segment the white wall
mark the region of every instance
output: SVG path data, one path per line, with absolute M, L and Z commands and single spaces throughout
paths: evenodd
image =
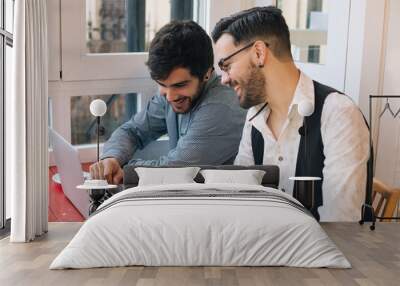
M 351 0 L 349 23 L 348 48 L 346 66 L 345 93 L 355 100 L 359 105 L 365 116 L 368 117 L 368 104 L 369 94 L 378 94 L 382 92 L 380 75 L 382 71 L 383 50 L 385 45 L 384 33 L 385 15 L 385 0 L 380 1 L 370 0 Z
M 379 138 L 377 143 L 376 177 L 390 185 L 400 187 L 400 115 L 395 119 L 390 116 L 383 116 L 380 121 L 379 130 Z M 400 22 L 400 1 L 396 0 L 389 0 L 387 10 L 387 25 L 386 44 L 384 56 L 383 78 L 382 93 L 386 95 L 400 95 L 400 36 L 399 32 Z M 391 106 L 394 112 L 400 110 L 400 99 L 389 100 Z M 385 102 L 382 103 L 382 110 Z
M 400 95 L 400 76 L 399 72 L 400 62 L 400 39 L 398 31 L 400 24 L 400 0 L 351 0 L 350 19 L 346 68 L 345 93 L 351 96 L 360 107 L 367 119 L 369 115 L 369 95 Z M 400 187 L 400 117 L 395 118 L 385 115 L 379 120 L 379 115 L 383 109 L 386 101 L 381 99 L 372 99 L 372 134 L 375 151 L 375 176 L 390 185 Z M 389 101 L 395 113 L 400 108 L 400 100 L 394 100 Z

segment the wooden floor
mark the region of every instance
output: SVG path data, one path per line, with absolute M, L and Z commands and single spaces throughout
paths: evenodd
M 335 223 L 323 224 L 324 228 L 332 239 L 344 253 L 352 264 L 353 268 L 348 270 L 336 269 L 313 269 L 278 267 L 131 267 L 76 270 L 48 270 L 49 264 L 79 229 L 82 223 L 50 223 L 48 234 L 30 244 L 10 244 L 7 238 L 0 241 L 0 286 L 35 285 L 71 286 L 80 285 L 165 285 L 169 286 L 188 285 L 258 285 L 369 285 L 396 286 L 400 285 L 400 223 L 379 223 L 375 231 L 370 231 L 367 225 L 361 226 L 355 223 Z

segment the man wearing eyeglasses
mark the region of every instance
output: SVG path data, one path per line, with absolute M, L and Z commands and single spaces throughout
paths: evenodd
M 156 82 L 159 88 L 159 94 L 153 96 L 144 109 L 127 122 L 114 131 L 110 139 L 105 143 L 100 162 L 93 164 L 90 168 L 92 179 L 106 178 L 108 182 L 117 184 L 121 182 L 123 176 L 122 165 L 129 164 L 140 166 L 185 165 L 211 165 L 232 164 L 237 152 L 246 115 L 245 111 L 239 107 L 238 100 L 233 90 L 226 86 L 222 85 L 220 79 L 213 70 L 213 53 L 211 39 L 203 29 L 196 23 L 192 21 L 173 21 L 159 30 L 150 44 L 148 65 L 152 79 Z M 137 149 L 142 149 L 152 141 L 156 140 L 164 134 L 168 134 L 170 151 L 165 155 L 151 160 L 131 159 Z
M 297 69 L 292 57 L 289 30 L 281 11 L 274 7 L 256 7 L 222 19 L 217 24 L 212 34 L 215 45 L 215 54 L 219 62 L 219 67 L 222 71 L 222 82 L 232 87 L 238 95 L 240 104 L 244 108 L 249 108 L 235 165 L 271 164 L 278 165 L 280 169 L 280 188 L 292 195 L 294 184 L 288 178 L 294 176 L 313 176 L 323 178 L 317 185 L 315 201 L 318 208 L 312 211 L 316 218 L 326 221 L 354 221 L 360 219 L 360 211 L 365 195 L 367 171 L 367 162 L 369 158 L 368 128 L 359 109 L 350 98 L 331 88 L 314 81 Z M 304 143 L 308 141 L 309 156 L 304 153 Z M 308 107 L 301 112 L 301 106 Z

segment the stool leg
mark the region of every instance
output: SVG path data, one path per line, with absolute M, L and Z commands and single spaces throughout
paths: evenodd
M 388 196 L 386 205 L 384 208 L 383 213 L 383 217 L 391 217 L 393 216 L 397 203 L 398 199 L 393 193 Z M 389 219 L 385 219 L 382 221 L 390 221 Z

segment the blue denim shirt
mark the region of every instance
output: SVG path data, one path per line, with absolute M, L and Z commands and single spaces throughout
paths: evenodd
M 105 144 L 101 158 L 113 157 L 117 159 L 121 165 L 129 164 L 145 166 L 173 165 L 177 164 L 182 165 L 228 164 L 232 163 L 237 153 L 246 116 L 246 111 L 239 106 L 238 98 L 232 89 L 220 83 L 220 77 L 213 74 L 196 103 L 188 113 L 182 114 L 179 128 L 177 115 L 167 101 L 165 97 L 159 94 L 153 96 L 144 109 L 114 131 L 111 137 Z M 134 152 L 145 147 L 150 142 L 167 133 L 169 137 L 169 145 L 170 149 L 167 155 L 151 160 L 132 159 Z

